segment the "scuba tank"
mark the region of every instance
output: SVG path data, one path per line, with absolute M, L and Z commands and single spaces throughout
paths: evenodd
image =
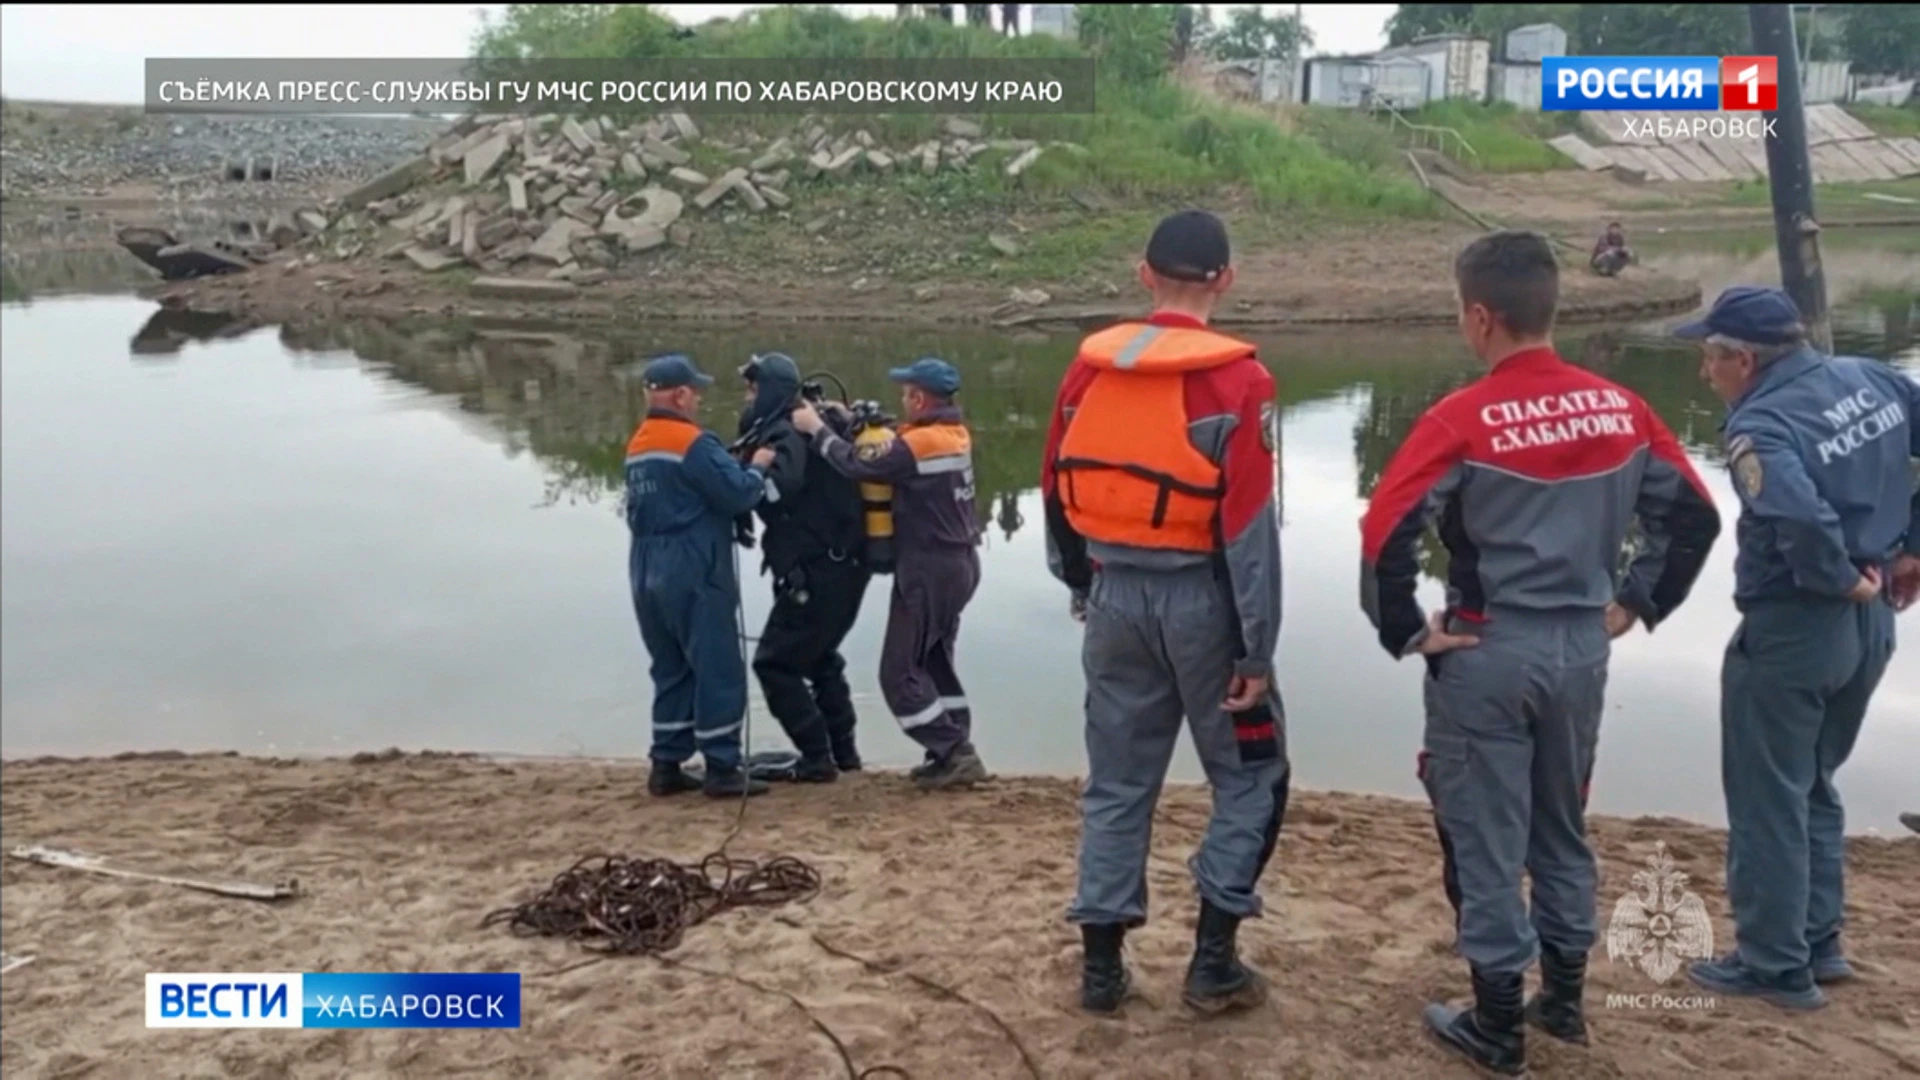
M 864 528 L 866 539 L 865 563 L 871 572 L 885 574 L 894 570 L 892 487 L 883 483 L 861 482 L 860 488 L 864 512 Z M 864 458 L 884 454 L 897 437 L 874 402 L 859 402 L 853 411 L 856 430 L 852 441 L 858 455 Z

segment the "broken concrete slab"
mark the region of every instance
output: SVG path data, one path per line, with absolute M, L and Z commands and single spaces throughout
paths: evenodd
M 415 246 L 405 250 L 405 256 L 420 269 L 427 272 L 435 272 L 461 264 L 465 260 L 460 256 L 446 254 Z
M 544 276 L 545 280 L 570 281 L 583 269 L 576 263 L 571 262 L 546 272 Z
M 572 249 L 577 259 L 583 262 L 610 269 L 618 264 L 618 258 L 604 241 L 596 237 L 588 237 L 574 242 Z
M 825 149 L 815 150 L 806 163 L 805 173 L 809 179 L 817 177 L 826 171 L 833 160 L 833 155 Z
M 1013 257 L 1020 254 L 1021 249 L 1018 243 L 1012 238 L 1003 234 L 990 234 L 988 238 L 989 245 L 1002 255 Z
M 647 176 L 647 171 L 637 155 L 631 152 L 621 154 L 619 163 L 622 174 L 633 179 L 644 180 Z
M 769 171 L 790 160 L 793 156 L 787 139 L 783 138 L 778 140 L 764 153 L 753 160 L 749 168 L 756 173 Z
M 527 256 L 535 240 L 523 235 L 511 238 L 489 252 L 489 259 L 503 264 L 510 264 Z
M 948 117 L 945 121 L 943 126 L 947 134 L 959 138 L 977 139 L 983 135 L 983 129 L 980 124 L 957 117 Z
M 691 143 L 698 141 L 701 137 L 701 132 L 690 116 L 682 112 L 674 112 L 667 115 L 668 121 L 684 142 Z
M 448 246 L 459 246 L 464 235 L 464 216 L 467 210 L 467 201 L 460 196 L 448 200 L 446 211 L 446 235 Z
M 763 212 L 768 208 L 769 202 L 743 175 L 737 182 L 735 189 L 750 209 L 756 212 Z
M 592 152 L 597 145 L 580 124 L 570 117 L 562 122 L 560 130 L 562 135 L 577 153 L 584 156 Z
M 1039 159 L 1042 153 L 1042 147 L 1035 146 L 1024 151 L 1008 163 L 1005 168 L 1005 174 L 1010 177 L 1017 177 Z
M 490 250 L 506 243 L 518 234 L 518 225 L 509 215 L 495 215 L 478 224 L 477 241 L 480 248 Z
M 610 190 L 600 194 L 593 200 L 592 207 L 596 215 L 602 215 L 608 210 L 621 201 L 621 194 L 617 191 Z
M 642 153 L 651 155 L 668 167 L 688 165 L 692 157 L 683 149 L 655 138 L 650 137 L 642 141 Z M 649 164 L 649 168 L 660 167 Z
M 322 213 L 316 210 L 309 209 L 300 211 L 295 217 L 302 231 L 308 235 L 314 235 L 325 232 L 330 223 L 327 217 Z
M 523 177 L 511 174 L 506 177 L 506 184 L 508 192 L 510 208 L 515 212 L 526 212 L 529 206 L 526 188 L 526 182 Z
M 748 173 L 745 168 L 735 168 L 722 175 L 694 197 L 693 201 L 696 207 L 702 210 L 707 210 L 746 180 Z
M 866 152 L 862 147 L 851 147 L 832 158 L 829 164 L 825 166 L 824 171 L 829 174 L 837 176 L 843 176 L 852 169 L 856 162 L 865 156 Z
M 940 158 L 940 145 L 936 142 L 929 142 L 923 146 L 920 152 L 920 162 L 923 175 L 932 175 L 937 171 Z
M 552 207 L 570 194 L 570 188 L 565 183 L 555 183 L 541 190 L 538 195 L 538 201 L 544 207 Z
M 596 119 L 590 118 L 580 123 L 580 128 L 592 142 L 598 143 L 603 137 L 601 123 Z
M 577 294 L 577 288 L 569 282 L 534 279 L 495 277 L 479 277 L 472 282 L 470 291 L 476 296 L 515 299 L 552 299 L 569 297 Z
M 611 275 L 611 271 L 605 268 L 594 267 L 580 269 L 574 274 L 572 279 L 576 285 L 588 286 L 598 284 L 608 279 Z
M 570 245 L 575 238 L 590 231 L 584 224 L 570 217 L 561 217 L 549 226 L 531 246 L 527 252 L 528 256 L 558 265 L 572 259 Z
M 790 205 L 792 199 L 776 187 L 762 187 L 758 193 L 765 201 L 777 208 L 784 209 Z
M 863 128 L 855 133 L 853 141 L 863 149 L 872 149 L 876 145 L 875 141 L 869 132 Z
M 476 211 L 469 210 L 464 216 L 464 227 L 461 245 L 461 252 L 464 258 L 470 261 L 476 261 L 481 257 L 483 250 L 479 242 L 480 216 Z
M 496 134 L 467 152 L 464 159 L 465 180 L 468 185 L 478 185 L 488 180 L 506 154 L 509 144 L 506 136 Z
M 1024 306 L 1036 307 L 1046 305 L 1051 299 L 1050 294 L 1038 288 L 1028 289 L 1013 287 L 1009 293 L 1009 298 L 1012 303 Z
M 350 192 L 341 199 L 341 206 L 347 210 L 359 209 L 368 203 L 410 189 L 429 167 L 428 159 L 421 155 L 390 169 Z
M 281 211 L 277 211 L 270 215 L 265 232 L 266 239 L 272 244 L 278 247 L 290 247 L 304 238 L 302 231 L 291 215 Z
M 559 201 L 558 206 L 561 212 L 584 223 L 591 224 L 598 220 L 599 215 L 593 208 L 591 199 L 580 195 L 564 197 Z
M 808 222 L 802 227 L 807 234 L 817 234 L 824 230 L 832 221 L 832 215 L 823 215 Z
M 698 171 L 684 167 L 677 167 L 670 171 L 669 178 L 689 190 L 704 188 L 711 182 L 710 178 Z
M 866 153 L 866 160 L 871 167 L 882 172 L 890 171 L 894 163 L 892 156 L 883 150 L 875 149 L 869 149 Z

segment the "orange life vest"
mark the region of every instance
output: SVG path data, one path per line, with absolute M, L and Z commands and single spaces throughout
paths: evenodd
M 1212 553 L 1220 548 L 1219 504 L 1225 493 L 1223 470 L 1190 442 L 1184 395 L 1184 375 L 1254 355 L 1252 345 L 1206 329 L 1122 323 L 1091 335 L 1082 345 L 1078 359 L 1098 370 L 1081 399 L 1056 453 L 1057 488 L 1068 520 L 1081 535 L 1092 540 L 1135 547 Z

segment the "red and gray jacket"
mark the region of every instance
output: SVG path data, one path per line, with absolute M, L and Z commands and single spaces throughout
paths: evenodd
M 1596 374 L 1564 362 L 1551 348 L 1541 347 L 1507 356 L 1485 377 L 1443 399 L 1425 413 L 1388 466 L 1363 517 L 1362 605 L 1390 655 L 1405 656 L 1426 637 L 1426 618 L 1416 597 L 1419 542 L 1425 526 L 1434 520 L 1449 554 L 1448 609 L 1471 622 L 1501 607 L 1544 611 L 1598 609 L 1616 600 L 1653 629 L 1684 601 L 1720 530 L 1719 513 L 1677 440 L 1642 398 Z M 1640 535 L 1625 576 L 1616 582 L 1629 525 L 1637 516 Z

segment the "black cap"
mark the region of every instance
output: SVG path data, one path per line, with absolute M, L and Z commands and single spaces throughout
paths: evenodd
M 1179 212 L 1162 220 L 1153 231 L 1146 250 L 1146 263 L 1156 274 L 1169 279 L 1199 283 L 1212 282 L 1230 265 L 1230 250 L 1225 226 L 1217 216 L 1198 209 Z

